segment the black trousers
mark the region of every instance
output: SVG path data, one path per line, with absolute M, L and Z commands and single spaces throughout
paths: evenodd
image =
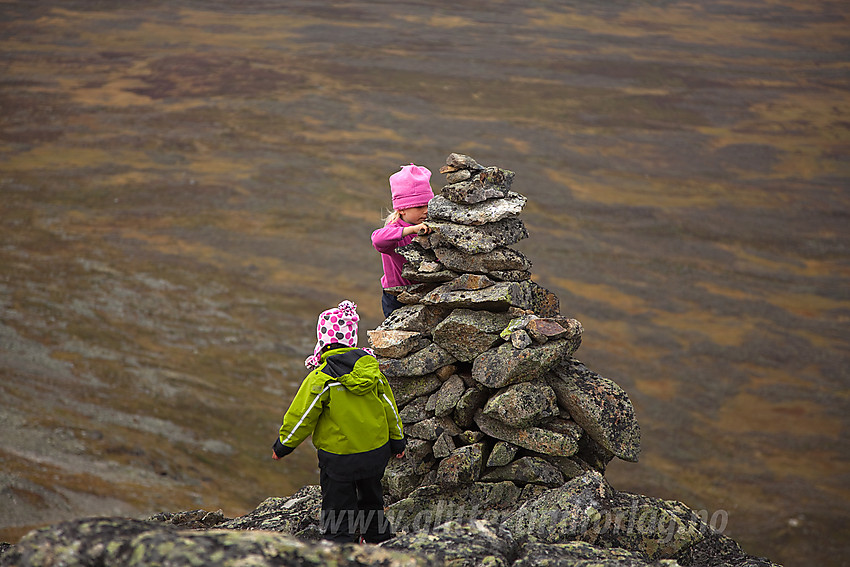
M 381 302 L 382 308 L 385 318 L 389 316 L 392 312 L 399 308 L 404 307 L 404 304 L 399 301 L 396 297 L 386 292 L 382 292 L 382 300 Z
M 361 535 L 368 543 L 377 543 L 388 540 L 394 536 L 389 520 L 384 516 L 383 492 L 381 481 L 382 475 L 357 480 L 341 481 L 330 478 L 323 468 L 319 477 L 322 491 L 322 503 L 321 520 L 325 539 L 341 543 L 358 541 Z

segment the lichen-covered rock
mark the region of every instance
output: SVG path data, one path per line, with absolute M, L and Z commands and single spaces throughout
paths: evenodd
M 406 305 L 394 311 L 378 326 L 376 330 L 398 330 L 419 332 L 428 334 L 451 310 L 438 306 L 417 304 L 419 305 Z
M 427 410 L 427 406 L 430 396 L 419 396 L 421 397 L 415 398 L 399 409 L 399 416 L 404 425 L 409 425 L 433 417 L 433 411 Z M 400 405 L 397 400 L 398 405 Z
M 460 429 L 449 417 L 434 417 L 409 426 L 405 431 L 408 436 L 426 440 L 435 441 L 444 431 L 449 433 L 452 436 L 462 433 Z
M 226 521 L 222 510 L 212 511 L 200 510 L 195 510 L 172 513 L 165 512 L 156 514 L 146 519 L 149 521 L 156 521 L 165 523 L 183 528 L 196 529 L 204 529 L 213 527 Z
M 288 534 L 296 534 L 306 529 L 312 524 L 318 525 L 320 521 L 321 499 L 321 488 L 317 485 L 307 485 L 288 498 L 269 497 L 252 511 L 242 516 L 221 523 L 217 527 L 229 529 L 247 530 L 252 529 L 277 531 Z
M 508 426 L 498 420 L 488 417 L 480 409 L 474 416 L 475 422 L 483 432 L 491 437 L 509 442 L 534 452 L 556 456 L 569 456 L 574 455 L 578 448 L 577 439 L 573 436 L 560 433 L 538 427 L 530 427 L 521 429 Z
M 517 307 L 521 309 L 529 309 L 533 307 L 530 282 L 498 282 L 491 286 L 476 290 L 455 290 L 449 282 L 435 289 L 423 297 L 422 304 L 438 306 L 448 309 L 464 308 L 497 312 L 502 312 L 511 307 Z
M 508 464 L 514 459 L 520 448 L 513 444 L 503 441 L 496 442 L 491 451 L 487 461 L 486 466 L 491 468 L 503 466 Z
M 523 349 L 516 349 L 511 343 L 506 343 L 482 353 L 473 361 L 472 378 L 486 387 L 499 388 L 522 382 L 533 381 L 542 376 L 551 368 L 565 357 L 569 357 L 578 346 L 574 339 L 560 339 L 540 345 L 533 345 Z
M 507 387 L 490 398 L 483 409 L 484 414 L 499 420 L 512 427 L 521 428 L 535 425 L 545 418 L 558 416 L 560 412 L 554 391 L 542 381 L 538 380 L 533 382 L 524 382 Z
M 640 553 L 651 559 L 671 559 L 680 555 L 684 550 L 700 541 L 713 530 L 683 503 L 621 492 L 615 492 L 603 509 L 603 523 L 597 528 L 598 532 L 594 543 L 608 547 L 619 547 Z
M 500 221 L 479 226 L 471 226 L 441 221 L 432 222 L 428 221 L 428 225 L 432 230 L 431 234 L 418 238 L 427 240 L 430 249 L 447 246 L 451 246 L 469 254 L 477 254 L 490 252 L 498 247 L 509 246 L 529 237 L 524 222 L 518 218 L 507 218 Z
M 517 542 L 535 540 L 547 543 L 559 543 L 583 538 L 586 533 L 596 531 L 602 521 L 602 511 L 605 507 L 604 502 L 613 496 L 614 491 L 600 473 L 591 471 L 579 477 L 572 479 L 560 487 L 549 490 L 536 499 L 525 503 L 517 510 L 504 519 L 502 526 L 512 533 Z
M 559 469 L 542 458 L 531 456 L 525 456 L 507 465 L 496 468 L 484 474 L 481 478 L 485 481 L 500 481 L 509 480 L 520 485 L 531 484 L 537 484 L 552 487 L 559 486 L 564 483 L 564 477 Z
M 388 381 L 392 389 L 397 405 L 401 406 L 406 404 L 416 398 L 430 394 L 436 391 L 441 387 L 443 382 L 434 374 L 428 374 L 424 376 L 410 377 L 406 376 L 398 377 L 388 377 Z
M 490 389 L 480 385 L 475 385 L 465 391 L 457 403 L 453 415 L 454 422 L 461 427 L 469 427 L 473 422 L 475 413 L 484 406 L 490 394 Z
M 464 204 L 472 204 L 479 203 L 488 199 L 503 198 L 508 195 L 515 173 L 511 171 L 495 167 L 487 167 L 474 172 L 467 180 L 444 186 L 441 191 L 441 195 L 452 202 Z
M 446 432 L 443 432 L 434 443 L 433 448 L 433 456 L 439 459 L 447 457 L 453 453 L 457 448 L 454 442 L 453 437 Z
M 387 515 L 391 520 L 395 530 L 399 533 L 430 529 L 447 521 L 467 521 L 484 518 L 500 518 L 509 514 L 518 508 L 522 502 L 528 500 L 531 493 L 527 489 L 522 489 L 512 482 L 478 482 L 453 486 L 427 485 L 417 488 L 404 498 L 389 505 L 387 509 Z
M 451 364 L 457 360 L 450 353 L 435 343 L 431 343 L 426 347 L 400 359 L 380 358 L 379 363 L 381 372 L 388 378 L 423 376 L 434 372 L 441 367 Z
M 420 531 L 403 535 L 383 544 L 382 547 L 425 556 L 432 556 L 445 565 L 455 566 L 508 567 L 515 552 L 513 543 L 509 533 L 500 530 L 498 526 L 484 520 L 477 519 L 468 522 L 450 521 L 440 525 L 428 532 Z
M 0 558 L 0 565 L 21 567 L 96 567 L 140 567 L 152 565 L 167 565 L 171 567 L 190 567 L 200 565 L 215 567 L 235 567 L 239 565 L 250 565 L 258 567 L 288 565 L 311 566 L 335 565 L 342 566 L 433 566 L 442 564 L 430 556 L 413 554 L 377 546 L 333 545 L 306 542 L 285 534 L 262 530 L 248 531 L 216 529 L 205 531 L 179 529 L 159 523 L 119 518 L 99 518 L 67 522 L 30 533 Z
M 464 393 L 466 388 L 463 381 L 458 375 L 454 374 L 447 380 L 435 394 L 435 404 L 434 411 L 436 416 L 441 417 L 447 416 L 453 412 L 458 402 Z
M 527 201 L 527 197 L 510 191 L 505 198 L 491 199 L 471 205 L 456 203 L 440 195 L 435 196 L 428 204 L 428 220 L 445 221 L 460 224 L 474 226 L 495 222 L 508 218 L 513 218 L 520 214 Z
M 430 344 L 429 340 L 423 336 L 421 332 L 394 330 L 368 330 L 367 335 L 370 346 L 378 356 L 397 359 L 403 358 L 411 353 L 426 347 Z
M 458 448 L 445 458 L 441 460 L 437 470 L 437 483 L 443 486 L 451 486 L 476 482 L 480 477 L 484 467 L 484 443 L 477 443 Z
M 507 247 L 498 247 L 488 252 L 475 254 L 469 254 L 452 247 L 436 247 L 434 252 L 438 261 L 447 269 L 463 273 L 481 273 L 485 274 L 516 271 L 528 272 L 533 265 L 525 255 L 518 251 Z
M 513 567 L 667 567 L 679 567 L 679 563 L 673 560 L 648 561 L 640 554 L 617 548 L 612 549 L 597 547 L 582 541 L 574 541 L 560 544 L 528 543 L 522 546 L 517 560 L 513 563 Z
M 703 567 L 782 567 L 764 557 L 756 557 L 745 553 L 737 542 L 726 536 L 719 533 L 709 533 L 705 538 L 681 552 L 678 558 L 679 563 L 684 566 Z
M 458 360 L 464 362 L 470 362 L 479 355 L 501 341 L 499 334 L 511 318 L 505 313 L 494 313 L 487 311 L 464 309 L 455 309 L 439 324 L 433 329 L 433 340 L 453 355 Z
M 548 382 L 555 392 L 562 407 L 567 409 L 571 417 L 600 445 L 623 460 L 637 462 L 640 449 L 640 430 L 629 396 L 616 383 L 597 374 L 575 359 L 563 359 L 548 376 Z

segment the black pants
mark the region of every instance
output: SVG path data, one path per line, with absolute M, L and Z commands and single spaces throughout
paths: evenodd
M 381 303 L 383 312 L 386 319 L 394 311 L 399 308 L 404 307 L 404 304 L 399 301 L 396 297 L 386 292 L 382 292 L 382 299 Z
M 381 481 L 382 475 L 351 481 L 341 481 L 330 478 L 323 468 L 319 477 L 322 491 L 322 503 L 321 520 L 325 539 L 340 543 L 357 542 L 360 534 L 368 543 L 377 543 L 388 540 L 394 536 L 389 520 L 384 516 L 383 492 Z

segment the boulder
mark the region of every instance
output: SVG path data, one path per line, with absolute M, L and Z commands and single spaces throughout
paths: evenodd
M 471 205 L 488 199 L 503 198 L 507 196 L 515 176 L 514 172 L 496 167 L 486 167 L 473 173 L 466 180 L 444 186 L 441 191 L 441 195 L 452 202 Z
M 491 437 L 502 440 L 535 452 L 555 456 L 571 456 L 578 450 L 577 438 L 573 435 L 564 434 L 538 427 L 530 427 L 521 429 L 508 426 L 498 420 L 488 417 L 480 409 L 473 418 L 483 433 Z
M 434 411 L 436 416 L 441 417 L 450 415 L 454 410 L 456 406 L 466 389 L 462 379 L 456 373 L 448 379 L 434 395 L 436 397 Z
M 268 498 L 252 511 L 242 516 L 220 523 L 218 527 L 227 529 L 242 530 L 265 530 L 282 532 L 288 534 L 297 534 L 307 529 L 312 525 L 318 526 L 320 522 L 321 498 L 321 488 L 317 485 L 307 485 L 288 498 Z
M 419 332 L 412 331 L 392 330 L 369 330 L 367 333 L 369 343 L 376 355 L 387 358 L 392 358 L 396 359 L 403 358 L 412 352 L 418 351 L 428 346 L 431 342 Z
M 509 464 L 514 458 L 520 449 L 521 448 L 505 441 L 496 442 L 491 451 L 487 461 L 486 466 L 491 468 L 503 466 Z
M 569 358 L 560 362 L 548 376 L 548 382 L 557 395 L 559 404 L 567 410 L 572 418 L 601 446 L 623 460 L 637 462 L 640 449 L 640 430 L 629 396 L 616 383 L 597 374 L 575 359 Z
M 484 415 L 497 419 L 511 427 L 522 428 L 535 425 L 545 418 L 557 416 L 560 412 L 554 391 L 542 381 L 538 380 L 534 382 L 524 382 L 510 386 L 500 391 L 489 399 L 483 410 Z
M 61 523 L 46 529 L 33 531 L 0 558 L 0 564 L 19 567 L 114 566 L 168 565 L 174 567 L 252 565 L 260 567 L 278 565 L 320 566 L 327 565 L 350 566 L 378 565 L 395 566 L 435 566 L 444 564 L 429 556 L 423 556 L 377 546 L 337 545 L 307 542 L 289 535 L 264 530 L 246 531 L 216 529 L 201 531 L 179 529 L 159 523 L 121 518 L 94 518 Z
M 443 321 L 434 328 L 433 333 L 434 342 L 438 344 L 452 354 L 458 361 L 469 362 L 482 353 L 501 341 L 499 334 L 511 317 L 504 313 L 492 313 L 487 311 L 464 309 L 454 309 Z
M 387 379 L 393 392 L 397 405 L 402 406 L 419 397 L 428 395 L 438 390 L 442 385 L 442 381 L 434 374 L 426 374 L 428 375 L 415 377 L 391 377 Z
M 481 477 L 483 481 L 500 481 L 509 480 L 520 485 L 531 484 L 538 484 L 551 487 L 561 486 L 564 482 L 564 477 L 559 469 L 542 458 L 531 456 L 525 456 L 504 466 L 498 467 L 488 472 Z
M 447 351 L 435 343 L 431 343 L 426 347 L 400 359 L 383 358 L 379 360 L 380 369 L 387 378 L 423 376 L 434 372 L 440 368 L 453 363 L 457 360 Z
M 506 343 L 482 353 L 473 361 L 472 374 L 473 379 L 485 386 L 493 388 L 500 388 L 522 382 L 533 381 L 542 376 L 551 368 L 565 357 L 569 357 L 579 347 L 574 339 L 560 339 L 541 345 L 534 345 L 521 349 L 516 349 L 511 343 Z
M 515 552 L 512 540 L 509 534 L 490 522 L 476 519 L 468 522 L 450 521 L 440 525 L 429 531 L 418 531 L 400 536 L 384 544 L 383 548 L 425 557 L 433 557 L 443 565 L 464 566 L 509 567 L 512 563 L 512 559 Z
M 463 446 L 454 450 L 450 455 L 440 461 L 437 471 L 437 483 L 442 486 L 451 486 L 476 482 L 480 477 L 484 467 L 484 452 L 485 448 L 483 443 L 475 443 L 475 444 Z
M 406 305 L 394 311 L 378 326 L 376 330 L 398 330 L 428 333 L 451 311 L 438 306 L 417 304 L 418 305 Z

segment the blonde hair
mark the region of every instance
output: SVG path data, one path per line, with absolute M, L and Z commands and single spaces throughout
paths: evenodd
M 397 221 L 401 218 L 399 210 L 393 210 L 385 217 L 384 222 L 384 226 L 387 226 Z

